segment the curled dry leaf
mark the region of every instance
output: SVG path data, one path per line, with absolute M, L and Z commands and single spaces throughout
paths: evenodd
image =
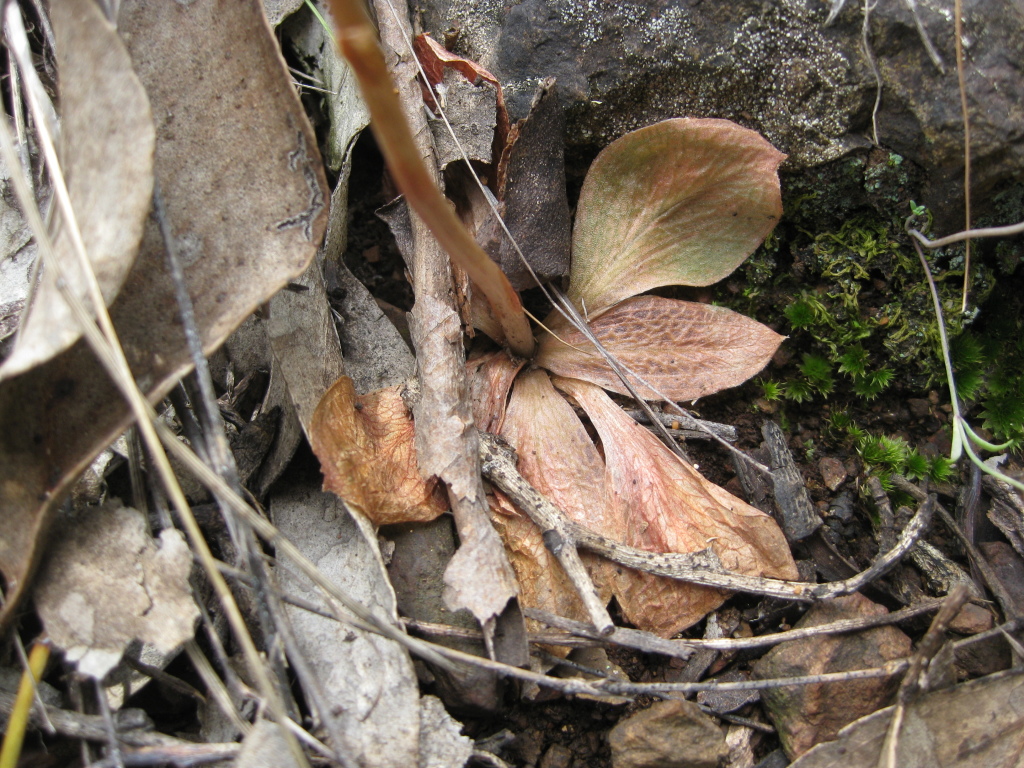
M 682 118 L 667 120 L 628 134 L 605 149 L 592 164 L 581 191 L 574 231 L 569 296 L 579 308 L 593 317 L 619 301 L 659 286 L 676 284 L 699 286 L 710 285 L 731 273 L 763 241 L 783 213 L 776 168 L 786 158 L 757 133 L 726 120 Z
M 356 397 L 351 379 L 342 376 L 324 396 L 313 415 L 309 430 L 310 443 L 321 463 L 326 488 L 360 510 L 376 525 L 394 523 L 432 520 L 446 510 L 447 506 L 436 478 L 424 482 L 419 473 L 414 446 L 414 425 L 397 386 Z
M 261 303 L 303 271 L 314 254 L 326 224 L 325 181 L 315 147 L 317 143 L 257 1 L 197 0 L 187 4 L 124 0 L 117 25 L 158 122 L 155 167 L 190 290 L 204 350 L 209 353 Z M 81 339 L 56 358 L 0 385 L 0 486 L 3 490 L 5 522 L 0 537 L 0 566 L 9 590 L 0 618 L 0 632 L 8 625 L 29 580 L 54 513 L 77 474 L 128 425 L 130 415 L 121 395 Z M 164 247 L 155 224 L 149 221 L 140 254 L 109 311 L 138 384 L 151 400 L 159 400 L 191 366 L 164 260 Z M 224 36 L 224 19 L 231 19 L 231 35 Z M 107 135 L 98 133 L 92 141 L 103 144 Z
M 618 303 L 591 323 L 591 330 L 611 355 L 670 399 L 676 401 L 692 400 L 742 383 L 760 371 L 768 362 L 784 338 L 766 326 L 727 308 L 650 296 L 640 296 Z M 546 333 L 540 343 L 537 364 L 559 375 L 584 379 L 621 394 L 629 394 L 615 373 L 579 331 L 571 328 L 560 318 L 549 318 L 552 329 L 562 341 Z M 658 395 L 634 380 L 637 391 L 646 399 L 660 399 Z
M 159 651 L 169 654 L 192 637 L 199 611 L 192 599 L 188 578 L 192 567 L 192 555 L 181 533 L 173 529 L 163 530 L 158 543 L 149 536 L 147 519 L 138 511 L 117 505 L 109 505 L 88 511 L 71 525 L 52 549 L 35 588 L 35 604 L 50 638 L 65 651 L 66 660 L 76 664 L 79 673 L 100 679 L 118 663 L 126 647 L 135 639 L 154 645 Z
M 54 4 L 51 13 L 56 43 L 56 61 L 60 76 L 61 135 L 60 160 L 82 241 L 107 305 L 115 298 L 136 258 L 153 191 L 153 158 L 155 134 L 149 101 L 117 32 L 93 0 L 69 0 Z M 45 267 L 33 301 L 24 316 L 13 351 L 0 370 L 0 378 L 12 377 L 55 356 L 73 344 L 80 336 L 79 326 L 58 288 L 56 270 Z M 88 283 L 75 254 L 70 224 L 58 214 L 53 232 L 54 251 L 68 277 L 68 286 L 90 307 Z
M 726 569 L 745 574 L 785 579 L 797 579 L 796 568 L 781 530 L 771 518 L 710 482 L 668 450 L 651 433 L 631 420 L 599 387 L 578 380 L 558 378 L 555 383 L 582 406 L 597 430 L 604 448 L 606 467 L 605 485 L 613 511 L 624 529 L 620 542 L 648 551 L 685 553 L 712 548 Z M 726 595 L 719 591 L 625 570 L 615 578 L 615 593 L 627 617 L 638 626 L 666 637 L 689 626 L 722 603 Z

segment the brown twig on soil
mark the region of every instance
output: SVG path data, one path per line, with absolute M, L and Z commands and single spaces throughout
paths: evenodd
M 606 538 L 583 527 L 568 518 L 529 484 L 518 472 L 508 449 L 497 436 L 481 433 L 480 448 L 484 474 L 490 482 L 502 491 L 543 530 L 556 530 L 564 540 L 631 568 L 696 584 L 797 601 L 810 602 L 852 593 L 884 574 L 912 549 L 929 524 L 934 503 L 931 496 L 924 502 L 904 530 L 895 546 L 879 557 L 868 569 L 846 580 L 823 584 L 795 582 L 738 574 L 724 570 L 714 552 L 709 549 L 691 553 L 657 553 L 637 549 Z
M 764 443 L 771 457 L 774 494 L 781 517 L 780 523 L 787 540 L 791 543 L 801 541 L 809 536 L 823 524 L 821 518 L 812 505 L 799 470 L 796 465 L 781 429 L 775 422 L 768 420 L 762 426 Z
M 817 625 L 750 637 L 709 639 L 701 638 L 678 640 L 666 640 L 642 631 L 617 628 L 613 634 L 605 638 L 599 638 L 588 625 L 534 609 L 524 609 L 528 617 L 579 636 L 630 647 L 646 652 L 686 658 L 695 650 L 703 648 L 728 652 L 767 647 L 820 635 L 840 634 L 859 631 L 879 626 L 895 624 L 938 609 L 944 603 L 938 599 L 929 599 L 911 607 L 880 615 L 835 621 Z
M 976 565 L 987 585 L 1000 604 L 1004 615 L 1008 619 L 1016 619 L 1024 617 L 1024 612 L 1004 586 L 987 560 L 968 537 L 964 533 L 949 512 L 940 503 L 933 504 L 947 527 L 962 543 L 967 551 L 972 563 Z M 917 499 L 924 493 L 921 489 L 901 476 L 894 474 L 892 479 L 896 488 L 905 492 Z
M 878 768 L 895 768 L 898 740 L 906 709 L 918 696 L 928 688 L 927 667 L 935 657 L 946 640 L 945 631 L 969 597 L 968 589 L 961 583 L 949 594 L 911 658 L 907 672 L 901 683 L 897 698 L 879 757 Z

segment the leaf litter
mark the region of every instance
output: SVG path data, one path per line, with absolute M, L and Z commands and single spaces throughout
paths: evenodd
M 413 326 L 422 382 L 392 386 L 366 341 L 341 349 L 346 334 L 382 326 L 368 293 L 349 301 L 344 317 L 332 316 L 317 260 L 299 277 L 323 231 L 326 189 L 317 172 L 314 144 L 259 21 L 250 28 L 265 56 L 259 63 L 214 58 L 230 79 L 235 65 L 273 74 L 273 89 L 286 104 L 274 159 L 291 161 L 278 189 L 288 212 L 269 221 L 269 231 L 296 241 L 277 271 L 265 270 L 241 286 L 242 273 L 201 272 L 208 251 L 238 271 L 248 259 L 219 257 L 202 226 L 203 217 L 240 220 L 222 243 L 243 239 L 269 258 L 274 240 L 250 225 L 268 220 L 248 207 L 254 186 L 268 191 L 264 170 L 228 150 L 215 161 L 180 142 L 191 126 L 205 125 L 196 106 L 214 102 L 205 90 L 192 101 L 178 99 L 199 70 L 191 52 L 174 72 L 178 82 L 150 69 L 161 46 L 147 38 L 140 4 L 124 4 L 121 26 L 157 117 L 156 169 L 186 263 L 204 346 L 209 352 L 259 303 L 288 280 L 298 281 L 270 304 L 271 366 L 289 394 L 274 400 L 276 408 L 294 409 L 345 504 L 291 480 L 265 497 L 281 527 L 306 540 L 299 550 L 280 548 L 276 589 L 287 592 L 292 638 L 270 657 L 311 668 L 325 690 L 299 672 L 314 725 L 308 748 L 343 764 L 388 764 L 396 757 L 423 765 L 463 765 L 473 748 L 435 699 L 420 697 L 405 650 L 369 633 L 367 621 L 400 626 L 372 523 L 408 520 L 409 510 L 427 507 L 426 518 L 445 512 L 442 484 L 448 487 L 460 529 L 462 564 L 449 572 L 451 607 L 469 607 L 479 619 L 490 655 L 512 660 L 522 641 L 502 644 L 517 620 L 505 605 L 513 593 L 532 615 L 593 621 L 593 607 L 581 608 L 578 576 L 568 580 L 554 554 L 566 546 L 497 491 L 484 497 L 472 426 L 501 435 L 519 450 L 519 471 L 578 525 L 642 552 L 712 555 L 727 572 L 796 580 L 790 549 L 773 519 L 713 484 L 626 415 L 604 391 L 626 392 L 619 376 L 594 349 L 593 339 L 620 360 L 639 393 L 687 401 L 738 384 L 761 370 L 782 338 L 754 321 L 714 307 L 637 294 L 660 285 L 707 285 L 730 273 L 770 230 L 782 212 L 768 191 L 781 156 L 754 134 L 724 121 L 669 121 L 617 142 L 595 164 L 578 208 L 568 292 L 578 314 L 591 321 L 592 337 L 553 313 L 532 366 L 493 350 L 462 365 L 462 309 L 452 298 L 446 262 L 425 252 L 426 231 L 414 220 L 411 270 L 418 297 Z M 3 620 L 9 624 L 54 519 L 54 508 L 80 470 L 126 423 L 125 411 L 80 343 L 56 357 L 74 385 L 61 407 L 70 418 L 81 403 L 94 403 L 101 419 L 54 419 L 53 362 L 19 374 L 0 389 L 4 424 L 22 431 L 5 440 L 5 496 L 16 498 L 0 553 L 7 586 Z M 727 590 L 646 573 L 585 553 L 584 561 L 599 603 L 614 599 L 621 618 L 666 638 L 696 623 L 730 596 Z M 136 291 L 145 276 L 156 287 L 110 305 L 143 385 L 155 400 L 186 370 L 188 357 L 167 321 L 145 303 L 169 303 L 155 232 L 150 230 L 125 285 Z M 154 640 L 140 628 L 90 650 L 80 636 L 64 636 L 48 607 L 79 593 L 74 582 L 48 592 L 42 572 L 35 581 L 37 609 L 65 656 L 96 676 L 117 663 L 130 638 Z M 645 685 L 552 678 L 481 659 L 478 666 L 562 692 L 673 693 L 672 682 Z M 296 556 L 333 565 L 332 582 L 368 608 L 341 613 L 293 572 L 310 568 Z M 168 176 L 199 201 L 199 209 L 176 215 L 178 188 L 160 175 L 171 146 L 197 156 L 191 171 Z M 258 135 L 236 116 L 257 114 L 235 80 L 240 95 L 217 123 L 234 139 Z M 933 692 L 908 705 L 908 725 L 954 731 L 921 708 Z M 503 535 L 519 584 L 509 583 L 504 551 L 494 549 L 491 525 L 478 514 L 489 506 L 489 518 Z M 1012 699 L 1020 690 L 1014 677 L 974 686 Z M 155 641 L 175 647 L 191 635 L 184 607 L 177 630 Z M 686 135 L 687 162 L 658 163 L 680 135 Z M 252 697 L 223 656 L 220 671 L 235 692 Z M 250 737 L 240 766 L 267 760 Z M 353 373 L 377 366 L 357 387 L 343 377 L 351 354 Z M 154 550 L 133 512 L 138 545 L 133 551 Z M 359 663 L 333 652 L 375 646 Z M 657 639 L 641 631 L 632 642 L 658 653 Z M 526 180 L 500 192 L 499 204 L 515 189 L 532 201 Z M 296 753 L 282 740 L 275 762 L 293 762 Z M 649 167 L 641 184 L 621 170 L 630 166 Z M 248 602 L 252 627 L 263 599 L 257 591 Z M 543 642 L 579 642 L 580 637 L 548 632 Z M 41 439 L 48 449 L 46 465 L 31 460 Z M 50 557 L 65 565 L 76 557 L 51 546 Z M 354 139 L 340 139 L 343 167 Z M 236 169 L 243 166 L 254 177 L 246 188 Z M 69 627 L 80 630 L 87 612 L 79 611 Z M 866 748 L 873 763 L 881 746 L 871 740 Z M 337 712 L 313 702 L 326 693 Z M 100 205 L 89 222 L 107 220 Z M 39 506 L 37 488 L 53 494 Z M 872 674 L 897 674 L 891 663 Z M 213 743 L 208 755 L 231 754 Z

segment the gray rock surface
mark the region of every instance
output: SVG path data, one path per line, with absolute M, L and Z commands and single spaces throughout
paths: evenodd
M 527 0 L 513 5 L 499 0 L 429 0 L 422 6 L 425 26 L 439 40 L 448 40 L 456 51 L 479 61 L 503 82 L 513 119 L 524 116 L 537 81 L 554 75 L 569 119 L 569 145 L 601 147 L 630 130 L 673 116 L 725 117 L 759 131 L 791 157 L 786 168 L 799 171 L 869 146 L 876 81 L 861 45 L 862 3 L 849 3 L 831 26 L 824 26 L 830 4 L 817 0 L 737 0 L 727 3 L 703 3 L 690 0 L 628 0 L 618 3 L 571 0 Z M 871 39 L 883 86 L 878 122 L 879 143 L 921 165 L 929 175 L 922 199 L 933 208 L 955 210 L 963 162 L 959 95 L 953 46 L 953 0 L 923 0 L 917 3 L 920 22 L 946 65 L 943 73 L 932 63 L 910 12 L 901 0 L 881 0 L 871 17 Z M 976 197 L 1024 174 L 1024 105 L 1021 69 L 1024 53 L 1024 13 L 1019 4 L 964 0 L 968 92 L 972 114 L 972 154 Z

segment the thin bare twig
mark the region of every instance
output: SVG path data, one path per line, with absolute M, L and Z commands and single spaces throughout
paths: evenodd
M 935 496 L 929 496 L 908 524 L 893 548 L 877 558 L 868 569 L 846 580 L 822 584 L 788 581 L 727 572 L 711 549 L 688 553 L 657 553 L 637 549 L 603 537 L 570 520 L 518 473 L 509 448 L 497 436 L 481 433 L 480 446 L 484 475 L 544 530 L 548 530 L 546 521 L 557 521 L 555 528 L 563 538 L 574 541 L 576 545 L 634 569 L 700 585 L 803 602 L 812 602 L 855 592 L 887 572 L 913 548 L 930 523 Z

